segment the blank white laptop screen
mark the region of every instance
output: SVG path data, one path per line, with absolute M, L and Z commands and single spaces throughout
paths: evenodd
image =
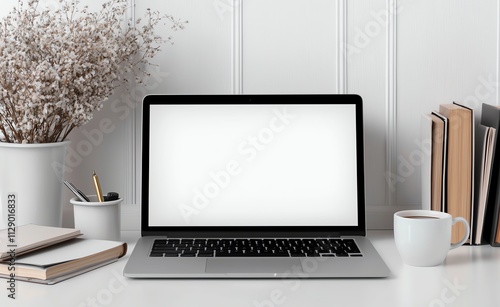
M 358 208 L 356 149 L 356 122 L 355 105 L 302 104 L 204 105 L 151 105 L 150 115 L 149 180 L 149 226 L 357 226 Z

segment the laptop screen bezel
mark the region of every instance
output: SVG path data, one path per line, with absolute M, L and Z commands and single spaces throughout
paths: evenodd
M 148 95 L 143 98 L 142 119 L 142 151 L 141 206 L 141 236 L 148 236 L 217 238 L 240 237 L 328 237 L 351 236 L 366 236 L 364 163 L 364 141 L 362 99 L 359 95 L 353 94 L 277 94 L 243 95 L 222 94 L 204 95 L 200 94 L 190 95 L 166 95 Z M 271 104 L 275 105 L 306 104 L 347 104 L 355 106 L 356 127 L 357 179 L 358 202 L 357 215 L 358 225 L 354 226 L 149 226 L 149 158 L 150 138 L 149 140 L 150 124 L 149 118 L 150 112 L 150 107 L 154 105 L 196 105 L 198 104 Z

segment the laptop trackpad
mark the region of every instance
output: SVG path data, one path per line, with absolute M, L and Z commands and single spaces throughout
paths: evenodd
M 259 274 L 280 274 L 289 273 L 287 274 L 302 272 L 302 267 L 300 263 L 300 260 L 292 258 L 234 258 L 224 257 L 222 258 L 213 258 L 207 259 L 206 268 L 206 272 L 209 273 L 232 274 L 247 273 L 258 275 Z

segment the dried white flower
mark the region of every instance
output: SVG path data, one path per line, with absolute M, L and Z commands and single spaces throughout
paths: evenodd
M 29 0 L 25 6 L 22 0 L 18 0 L 20 9 L 14 8 L 0 23 L 0 142 L 23 143 L 47 143 L 63 141 L 72 130 L 87 123 L 118 86 L 127 85 L 127 77 L 133 72 L 138 83 L 147 74 L 145 70 L 150 61 L 160 50 L 160 44 L 170 40 L 170 38 L 163 39 L 154 33 L 156 25 L 164 20 L 171 22 L 173 30 L 183 29 L 185 23 L 170 16 L 148 10 L 143 19 L 124 27 L 124 17 L 128 8 L 129 0 L 110 0 L 104 4 L 99 12 L 89 12 L 87 7 L 79 8 L 80 0 L 58 0 L 60 8 L 38 9 L 39 0 Z

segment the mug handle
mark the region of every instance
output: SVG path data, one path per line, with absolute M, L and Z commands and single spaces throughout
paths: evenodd
M 450 247 L 450 250 L 458 247 L 464 244 L 467 240 L 469 236 L 470 232 L 470 228 L 468 222 L 464 218 L 460 217 L 454 217 L 452 221 L 452 225 L 453 225 L 457 222 L 461 222 L 464 224 L 466 231 L 465 235 L 464 236 L 460 241 L 456 243 L 452 243 Z

